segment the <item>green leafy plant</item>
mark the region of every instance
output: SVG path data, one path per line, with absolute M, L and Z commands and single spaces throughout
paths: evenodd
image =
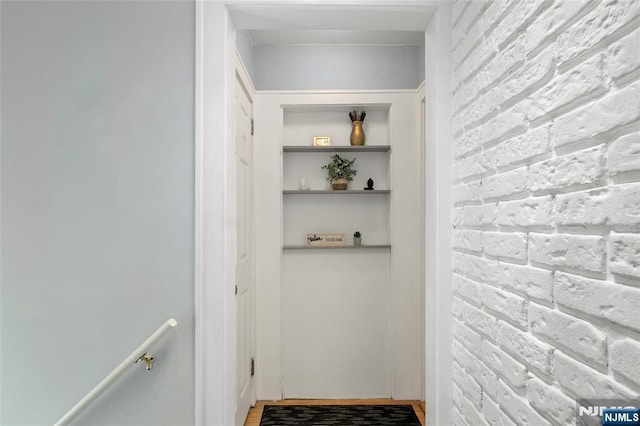
M 360 231 L 356 231 L 354 234 L 355 239 L 356 238 L 360 238 L 361 236 L 361 235 Z
M 342 158 L 337 153 L 331 156 L 332 161 L 321 168 L 327 170 L 328 176 L 327 180 L 334 181 L 342 178 L 348 181 L 352 181 L 357 172 L 354 168 L 354 164 L 357 158 L 350 160 Z

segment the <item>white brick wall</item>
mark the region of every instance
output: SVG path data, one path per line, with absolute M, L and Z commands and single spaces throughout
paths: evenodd
M 575 399 L 581 397 L 628 398 L 640 395 L 640 2 L 635 0 L 500 0 L 470 4 L 457 0 L 453 6 L 452 62 L 453 118 L 453 193 L 454 383 L 454 424 L 497 425 L 576 424 Z

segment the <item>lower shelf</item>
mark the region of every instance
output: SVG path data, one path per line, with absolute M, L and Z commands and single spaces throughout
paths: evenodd
M 391 245 L 384 244 L 378 245 L 375 244 L 371 245 L 366 245 L 356 246 L 352 245 L 340 246 L 317 246 L 295 245 L 284 245 L 283 248 L 285 250 L 297 249 L 295 250 L 302 249 L 304 250 L 309 249 L 313 250 L 322 249 L 357 249 L 355 250 L 364 249 L 390 249 Z

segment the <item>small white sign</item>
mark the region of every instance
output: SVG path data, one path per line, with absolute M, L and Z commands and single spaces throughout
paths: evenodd
M 338 234 L 314 233 L 312 234 L 306 234 L 306 246 L 346 246 L 345 233 Z

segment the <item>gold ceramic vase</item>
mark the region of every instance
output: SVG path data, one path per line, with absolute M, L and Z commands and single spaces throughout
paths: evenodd
M 365 144 L 365 136 L 362 125 L 363 125 L 363 121 L 352 121 L 352 126 L 353 124 L 352 131 L 350 137 L 350 144 L 353 146 L 360 146 Z

